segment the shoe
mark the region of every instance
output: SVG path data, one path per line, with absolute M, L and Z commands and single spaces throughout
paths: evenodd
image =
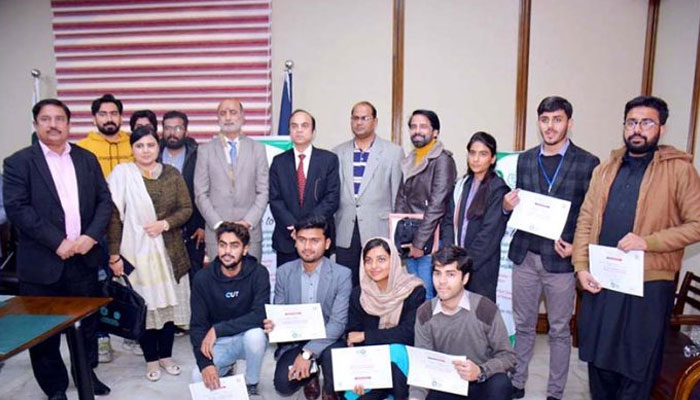
M 52 400 L 67 400 L 67 397 L 65 392 L 56 392 L 47 399 Z
M 129 339 L 124 339 L 122 345 L 122 349 L 129 352 L 133 352 L 134 348 L 139 346 L 138 341 Z
M 185 329 L 179 326 L 176 326 L 174 336 L 179 337 L 183 336 L 189 332 Z
M 512 386 L 511 395 L 513 400 L 514 399 L 520 399 L 524 397 L 525 396 L 525 392 L 524 388 L 522 389 Z
M 111 391 L 111 389 L 105 384 L 98 379 L 94 372 L 92 372 L 93 391 L 95 395 L 100 396 L 108 395 Z
M 321 391 L 319 381 L 318 374 L 315 374 L 304 387 L 304 395 L 307 400 L 315 400 L 319 398 Z
M 258 395 L 259 393 L 258 388 L 258 384 L 250 384 L 246 385 L 247 392 L 249 396 Z
M 163 368 L 168 374 L 173 375 L 175 376 L 180 374 L 181 372 L 181 367 L 177 364 L 170 357 L 168 358 L 162 359 L 158 362 L 161 368 Z
M 548 400 L 560 400 L 560 399 L 553 396 L 549 396 L 545 399 Z
M 112 361 L 112 350 L 111 346 L 110 339 L 108 336 L 104 337 L 98 338 L 98 363 L 108 363 Z
M 322 394 L 322 400 L 338 400 L 338 397 L 336 393 L 335 392 L 327 393 L 324 391 Z
M 161 372 L 159 367 L 159 363 L 158 361 L 154 361 L 152 362 L 147 362 L 146 378 L 150 381 L 154 382 L 159 380 L 161 377 Z

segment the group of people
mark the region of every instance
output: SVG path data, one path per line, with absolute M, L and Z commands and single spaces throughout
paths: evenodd
M 75 144 L 68 143 L 71 110 L 58 99 L 45 99 L 32 107 L 38 142 L 8 157 L 4 163 L 4 203 L 8 219 L 18 229 L 18 268 L 21 295 L 97 296 L 100 268 L 116 276 L 126 275 L 147 304 L 146 332 L 138 341 L 146 363 L 146 378 L 156 382 L 163 372 L 177 376 L 182 368 L 171 356 L 176 329 L 189 329 L 196 365 L 191 378 L 215 390 L 237 360 L 245 359 L 245 378 L 249 394 L 257 394 L 262 362 L 275 321 L 267 318 L 264 305 L 270 302 L 270 276 L 262 263 L 262 217 L 268 203 L 276 223 L 271 243 L 277 258 L 274 304 L 320 303 L 327 338 L 280 344 L 275 351 L 274 389 L 283 397 L 302 389 L 307 399 L 386 399 L 457 399 L 463 397 L 407 385 L 409 345 L 467 357 L 453 366 L 469 386 L 469 398 L 500 399 L 524 398 L 541 296 L 547 305 L 550 354 L 547 399 L 562 399 L 567 378 L 571 346 L 570 320 L 573 312 L 577 280 L 584 291 L 579 324 L 580 358 L 588 363 L 591 396 L 595 399 L 647 398 L 659 369 L 665 334 L 684 247 L 700 240 L 700 180 L 688 154 L 657 142 L 666 130 L 667 104 L 659 98 L 644 95 L 628 101 L 623 114 L 623 146 L 604 162 L 571 142 L 572 105 L 558 95 L 543 99 L 537 110 L 541 144 L 518 155 L 516 188 L 512 190 L 495 171 L 497 144 L 493 136 L 477 131 L 466 143 L 468 173 L 458 179 L 454 155 L 439 141 L 440 121 L 435 111 L 416 109 L 407 122 L 413 149 L 406 157 L 401 147 L 377 136 L 377 109 L 366 100 L 353 105 L 349 121 L 354 138 L 329 151 L 313 146 L 315 119 L 308 111 L 295 110 L 289 119 L 292 148 L 268 161 L 264 145 L 244 135 L 245 111 L 239 99 L 225 99 L 216 108 L 220 132 L 201 146 L 187 135 L 188 115 L 176 110 L 164 114 L 159 135 L 156 115 L 147 109 L 131 113 L 131 134 L 121 130 L 123 104 L 109 93 L 93 101 L 92 112 L 97 130 Z M 558 241 L 516 230 L 507 256 L 513 261 L 513 308 L 516 346 L 511 346 L 501 314 L 495 303 L 503 237 L 510 214 L 518 206 L 520 189 L 571 201 L 567 222 Z M 390 344 L 393 389 L 369 390 L 360 385 L 345 393 L 334 392 L 331 349 L 339 347 Z M 604 289 L 589 272 L 588 243 L 645 251 L 643 298 Z M 40 387 L 53 400 L 64 399 L 69 379 L 59 351 L 59 335 L 30 349 L 31 364 Z M 390 238 L 389 214 L 422 214 L 410 243 L 399 249 Z M 82 324 L 90 366 L 97 367 L 97 316 L 90 316 Z M 92 373 L 94 393 L 104 395 L 111 390 Z

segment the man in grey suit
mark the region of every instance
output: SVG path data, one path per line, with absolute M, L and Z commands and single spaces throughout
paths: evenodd
M 243 106 L 239 100 L 232 98 L 223 100 L 216 109 L 220 131 L 211 141 L 198 147 L 194 181 L 195 202 L 206 223 L 205 236 L 206 252 L 211 260 L 217 257 L 217 246 L 214 230 L 224 221 L 236 222 L 250 229 L 250 247 L 249 254 L 261 261 L 262 251 L 262 233 L 261 220 L 268 202 L 268 163 L 264 145 L 245 136 L 242 132 L 245 116 Z
M 341 187 L 339 207 L 335 215 L 336 237 L 336 263 L 351 268 L 353 288 L 359 285 L 359 273 L 360 255 L 363 243 L 373 237 L 389 237 L 389 225 L 388 216 L 392 211 L 402 176 L 401 163 L 404 153 L 400 146 L 378 137 L 375 132 L 378 121 L 375 107 L 367 101 L 361 101 L 353 106 L 351 113 L 351 127 L 354 138 L 335 147 L 332 151 L 338 155 Z
M 277 360 L 274 378 L 274 387 L 281 396 L 290 396 L 303 386 L 306 399 L 317 399 L 320 393 L 318 374 L 313 366 L 320 365 L 324 377 L 322 399 L 338 399 L 333 390 L 333 379 L 331 357 L 331 349 L 345 346 L 341 338 L 346 327 L 351 287 L 350 270 L 340 266 L 324 256 L 324 252 L 330 247 L 329 224 L 324 216 L 312 215 L 298 221 L 295 225 L 295 246 L 300 258 L 286 263 L 277 268 L 274 295 L 274 304 L 297 304 L 320 303 L 325 324 L 326 339 L 286 343 L 280 346 L 275 353 Z M 263 325 L 265 332 L 270 333 L 274 328 L 274 321 L 265 318 Z

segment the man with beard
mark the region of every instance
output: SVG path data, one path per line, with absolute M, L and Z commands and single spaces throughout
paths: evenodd
M 91 106 L 91 110 L 97 130 L 89 132 L 87 136 L 76 143 L 76 144 L 93 153 L 97 158 L 103 173 L 106 178 L 115 166 L 121 163 L 134 161 L 129 140 L 129 134 L 121 130 L 123 106 L 121 101 L 117 99 L 111 94 L 104 94 L 103 96 L 93 101 Z
M 504 211 L 510 213 L 519 202 L 518 193 L 521 189 L 570 201 L 571 205 L 565 226 L 560 238 L 556 241 L 518 230 L 512 240 L 509 251 L 509 258 L 514 262 L 512 294 L 513 311 L 516 328 L 515 352 L 517 357 L 516 370 L 512 380 L 514 398 L 522 398 L 528 375 L 528 365 L 533 354 L 540 300 L 541 296 L 545 297 L 549 327 L 550 367 L 547 391 L 548 400 L 562 398 L 568 373 L 571 344 L 570 322 L 574 307 L 575 291 L 575 281 L 570 256 L 576 222 L 593 170 L 599 162 L 598 158 L 573 144 L 567 136 L 573 125 L 571 104 L 563 97 L 551 96 L 542 100 L 537 109 L 539 130 L 543 143 L 520 154 L 517 163 L 517 188 L 505 195 L 503 202 Z
M 440 229 L 440 238 L 443 244 L 452 244 L 453 240 L 452 217 L 449 208 L 457 174 L 455 162 L 452 155 L 438 139 L 440 122 L 436 113 L 429 110 L 415 110 L 408 122 L 412 142 L 415 148 L 403 160 L 401 166 L 403 178 L 398 190 L 395 209 L 396 213 L 416 213 L 423 214 L 423 219 L 414 235 L 406 261 L 408 271 L 420 277 L 426 285 L 426 299 L 432 299 L 435 295 L 432 276 L 431 249 L 427 247 L 435 233 L 436 229 Z
M 692 162 L 692 156 L 667 145 L 657 145 L 666 130 L 665 124 L 669 115 L 667 104 L 661 99 L 650 96 L 639 96 L 625 104 L 623 131 L 624 147 L 613 151 L 609 159 L 596 168 L 580 212 L 575 234 L 572 259 L 579 282 L 584 290 L 578 322 L 580 359 L 588 363 L 590 392 L 593 399 L 645 399 L 650 397 L 651 388 L 660 370 L 665 334 L 674 300 L 674 276 L 680 269 L 685 247 L 700 240 L 700 180 Z M 610 246 L 625 251 L 644 250 L 644 277 L 643 298 L 602 288 L 589 271 L 589 243 Z
M 235 223 L 223 222 L 216 231 L 218 257 L 205 269 L 195 277 L 191 295 L 191 341 L 198 368 L 193 368 L 192 377 L 193 382 L 203 381 L 206 387 L 212 390 L 220 388 L 220 377 L 225 376 L 232 366 L 238 360 L 246 360 L 245 379 L 249 395 L 258 395 L 257 387 L 267 342 L 266 336 L 261 327 L 265 314 L 264 306 L 269 300 L 270 289 L 269 276 L 266 268 L 248 255 L 250 235 L 247 228 Z
M 377 136 L 375 130 L 378 122 L 376 109 L 371 103 L 363 101 L 354 105 L 351 112 L 351 127 L 354 138 L 334 148 L 333 152 L 337 154 L 339 160 L 340 180 L 340 198 L 338 210 L 335 214 L 336 238 L 336 263 L 350 268 L 352 272 L 353 287 L 359 286 L 359 269 L 362 244 L 374 237 L 389 237 L 388 214 L 392 212 L 401 178 L 401 161 L 404 155 L 401 147 Z
M 209 258 L 213 259 L 217 253 L 217 246 L 214 231 L 223 221 L 234 221 L 249 229 L 251 238 L 249 254 L 261 261 L 262 253 L 262 231 L 261 220 L 267 206 L 268 198 L 268 162 L 264 145 L 244 135 L 242 129 L 245 122 L 245 113 L 242 103 L 234 98 L 224 100 L 218 105 L 217 114 L 220 131 L 211 141 L 202 145 L 198 149 L 194 178 L 195 203 L 206 223 L 205 235 L 206 249 Z
M 185 113 L 178 111 L 170 111 L 163 115 L 162 124 L 162 134 L 160 159 L 162 163 L 173 166 L 182 174 L 188 188 L 192 203 L 195 204 L 194 187 L 194 179 L 198 145 L 195 140 L 187 136 L 188 118 Z M 190 260 L 191 267 L 189 273 L 191 284 L 196 273 L 202 268 L 204 253 L 205 221 L 195 205 L 191 218 L 181 229 Z
M 275 353 L 277 361 L 274 377 L 274 385 L 277 392 L 283 396 L 290 396 L 303 386 L 306 399 L 317 399 L 321 393 L 318 372 L 314 372 L 313 364 L 319 365 L 324 376 L 322 400 L 334 400 L 338 398 L 334 391 L 331 355 L 331 348 L 345 347 L 342 337 L 346 327 L 351 289 L 350 269 L 340 266 L 324 256 L 324 252 L 330 248 L 329 224 L 324 216 L 314 215 L 299 220 L 294 226 L 295 246 L 300 257 L 279 267 L 276 274 L 274 304 L 299 304 L 320 303 L 325 324 L 326 338 L 322 339 L 281 344 Z M 275 329 L 274 320 L 264 319 L 263 324 L 266 334 Z

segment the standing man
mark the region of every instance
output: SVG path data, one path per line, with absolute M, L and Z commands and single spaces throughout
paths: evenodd
M 205 237 L 207 254 L 211 260 L 217 256 L 217 247 L 215 229 L 224 221 L 235 222 L 244 226 L 250 230 L 250 254 L 260 261 L 262 257 L 262 231 L 261 220 L 268 202 L 268 162 L 264 145 L 244 135 L 242 129 L 245 122 L 245 113 L 242 103 L 234 98 L 222 100 L 217 109 L 217 115 L 220 131 L 211 141 L 199 146 L 194 177 L 194 187 L 196 206 L 206 222 Z
M 317 399 L 321 393 L 318 375 L 310 366 L 318 362 L 324 376 L 322 400 L 337 400 L 334 390 L 331 357 L 331 348 L 345 347 L 342 337 L 346 327 L 351 287 L 350 270 L 340 266 L 324 256 L 324 252 L 330 249 L 329 224 L 324 216 L 314 215 L 300 220 L 295 225 L 295 246 L 300 257 L 279 267 L 276 274 L 274 304 L 297 304 L 320 303 L 325 324 L 326 338 L 321 339 L 283 344 L 276 351 L 277 360 L 274 378 L 275 389 L 283 396 L 290 396 L 303 386 L 306 399 Z M 264 319 L 264 332 L 269 333 L 275 328 L 274 320 Z
M 182 174 L 188 189 L 192 203 L 195 204 L 194 176 L 197 159 L 197 141 L 187 136 L 188 118 L 185 113 L 178 111 L 170 111 L 164 114 L 162 121 L 162 135 L 160 159 L 162 163 L 173 166 Z M 204 239 L 205 235 L 205 220 L 195 205 L 192 215 L 186 224 L 182 226 L 182 233 L 190 261 L 190 269 L 189 273 L 190 283 L 193 283 L 194 276 L 202 268 L 205 251 Z
M 625 104 L 623 136 L 625 146 L 612 152 L 611 157 L 596 169 L 582 207 L 576 228 L 572 258 L 579 282 L 584 290 L 578 322 L 580 359 L 588 363 L 590 392 L 593 399 L 645 399 L 650 397 L 651 389 L 660 369 L 666 330 L 674 300 L 674 276 L 680 269 L 685 247 L 700 240 L 700 180 L 692 162 L 692 156 L 667 145 L 657 145 L 666 130 L 665 124 L 669 114 L 667 104 L 661 99 L 650 96 L 639 96 Z M 626 252 L 632 250 L 644 251 L 644 296 L 638 297 L 602 288 L 589 271 L 588 244 L 616 247 Z
M 437 114 L 431 110 L 414 110 L 408 123 L 412 142 L 415 148 L 403 159 L 401 166 L 403 178 L 398 191 L 395 209 L 396 213 L 423 213 L 423 219 L 413 238 L 406 263 L 408 271 L 418 276 L 425 282 L 427 300 L 436 296 L 433 285 L 430 249 L 426 249 L 426 244 L 434 236 L 436 229 L 440 229 L 440 240 L 445 244 L 451 244 L 453 240 L 452 218 L 449 208 L 457 174 L 455 162 L 452 155 L 438 139 L 440 124 Z
M 86 150 L 68 143 L 71 113 L 67 106 L 57 99 L 45 99 L 33 106 L 34 127 L 40 141 L 19 151 L 4 160 L 4 201 L 8 218 L 18 231 L 17 263 L 21 296 L 98 297 L 97 267 L 103 262 L 103 252 L 97 241 L 104 235 L 112 210 L 111 196 L 95 156 Z M 69 377 L 60 352 L 60 333 L 30 348 L 30 357 L 34 374 L 41 388 L 51 400 L 65 400 Z M 93 368 L 98 367 L 96 330 L 99 316 L 94 314 L 82 321 L 81 326 L 84 336 L 88 364 Z M 92 375 L 94 394 L 107 395 L 111 390 L 98 380 L 93 371 Z
M 92 131 L 84 138 L 78 141 L 77 144 L 93 153 L 97 158 L 104 175 L 106 178 L 115 166 L 121 163 L 133 161 L 133 157 L 131 147 L 129 140 L 129 134 L 121 130 L 123 106 L 121 101 L 117 99 L 111 94 L 104 94 L 103 96 L 93 101 L 91 106 L 91 110 L 97 131 Z
M 294 226 L 301 219 L 313 215 L 321 216 L 327 220 L 329 225 L 328 237 L 332 243 L 334 236 L 333 214 L 338 210 L 340 186 L 337 156 L 331 152 L 311 146 L 315 133 L 315 118 L 305 110 L 295 110 L 290 117 L 290 136 L 293 143 L 293 148 L 275 156 L 270 167 L 270 208 L 276 223 L 272 238 L 272 247 L 277 253 L 277 266 L 299 258 L 295 245 Z
M 534 350 L 540 299 L 544 293 L 549 326 L 550 367 L 547 391 L 548 400 L 562 398 L 567 379 L 571 346 L 570 322 L 574 308 L 575 290 L 575 280 L 570 259 L 575 225 L 593 170 L 599 162 L 598 158 L 578 147 L 567 136 L 573 125 L 571 104 L 563 97 L 551 96 L 542 100 L 537 109 L 539 130 L 542 138 L 541 144 L 520 154 L 517 163 L 517 188 L 506 195 L 503 201 L 504 212 L 510 213 L 519 202 L 518 190 L 525 190 L 570 201 L 571 205 L 565 226 L 560 239 L 555 241 L 522 231 L 517 231 L 512 240 L 509 251 L 509 257 L 514 263 L 512 282 L 513 311 L 516 328 L 515 352 L 517 356 L 516 371 L 513 377 L 513 398 L 522 398 L 528 375 L 528 366 Z
M 333 152 L 338 156 L 340 172 L 340 197 L 339 208 L 335 214 L 336 236 L 336 263 L 351 268 L 353 287 L 359 286 L 359 268 L 362 245 L 367 240 L 374 237 L 389 237 L 389 229 L 388 214 L 392 212 L 401 178 L 401 164 L 404 154 L 400 146 L 378 137 L 375 131 L 378 121 L 375 107 L 366 100 L 354 105 L 351 112 L 351 127 L 354 138 L 334 148 Z

